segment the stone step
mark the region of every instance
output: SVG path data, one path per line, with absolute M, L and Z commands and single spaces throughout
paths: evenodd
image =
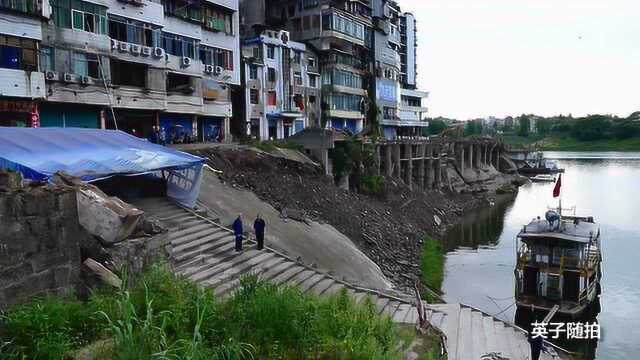
M 290 282 L 291 285 L 297 285 L 299 286 L 307 280 L 313 276 L 317 274 L 316 272 L 308 269 L 298 274 L 291 279 Z
M 519 359 L 515 356 L 520 352 L 514 352 L 512 348 L 512 330 L 504 326 L 504 324 L 497 322 L 494 327 L 496 332 L 496 338 L 501 347 L 500 346 L 500 351 L 503 357 L 506 357 L 510 359 Z
M 484 316 L 481 312 L 475 311 L 471 311 L 471 332 L 472 354 L 473 358 L 478 359 L 483 355 L 487 353 L 487 348 L 485 331 L 483 321 Z
M 285 284 L 291 279 L 307 269 L 302 266 L 298 265 L 294 263 L 291 267 L 286 269 L 286 270 L 275 276 L 270 278 L 266 278 L 264 279 L 276 284 Z
M 234 240 L 227 232 L 218 230 L 214 230 L 207 235 L 200 238 L 196 238 L 190 241 L 181 241 L 183 242 L 172 241 L 173 249 L 174 254 L 181 253 L 188 250 L 208 242 L 214 242 L 228 238 L 227 241 L 232 241 Z
M 380 314 L 383 315 L 390 316 L 393 320 L 393 317 L 395 313 L 398 309 L 401 304 L 401 303 L 395 300 L 391 300 Z
M 323 296 L 333 296 L 339 294 L 345 287 L 344 285 L 338 282 L 334 281 L 334 282 L 328 289 L 324 291 Z
M 458 345 L 456 353 L 456 359 L 466 359 L 471 358 L 470 355 L 473 351 L 472 346 L 471 339 L 473 336 L 471 329 L 471 309 L 467 307 L 461 307 L 460 312 L 459 324 L 457 340 L 458 340 Z
M 311 291 L 317 295 L 319 296 L 323 294 L 329 287 L 335 283 L 335 280 L 331 279 L 332 278 L 324 277 L 326 278 L 317 283 L 306 291 L 304 292 L 308 292 Z
M 231 267 L 236 263 L 240 263 L 249 259 L 249 256 L 258 254 L 257 250 L 247 250 L 240 252 L 236 252 L 233 245 L 228 244 L 216 250 L 216 254 L 206 258 L 204 265 L 199 267 L 196 271 L 187 276 L 191 281 L 198 282 L 202 282 L 214 276 Z
M 314 275 L 310 277 L 299 285 L 301 292 L 306 293 L 307 291 L 318 283 L 327 278 L 323 275 L 325 274 L 315 273 Z
M 440 308 L 447 312 L 443 319 L 441 330 L 447 335 L 447 339 L 448 353 L 455 359 L 458 347 L 458 335 L 459 325 L 460 307 L 458 304 L 454 304 L 448 308 L 442 307 Z
M 216 247 L 211 249 L 205 253 L 198 256 L 202 257 L 203 261 L 199 263 L 194 266 L 189 268 L 182 271 L 182 275 L 187 277 L 196 273 L 202 271 L 211 267 L 219 263 L 224 261 L 228 257 L 232 257 L 236 254 L 233 250 L 235 249 L 235 244 L 228 242 L 223 239 L 218 242 Z
M 193 257 L 218 248 L 220 247 L 220 241 L 215 243 L 206 243 L 186 252 L 176 255 L 174 255 L 174 260 L 178 263 L 189 259 Z M 225 241 L 223 247 L 228 245 L 233 248 L 235 246 L 232 240 L 227 243 Z
M 218 228 L 217 226 L 208 222 L 204 221 L 203 222 L 195 226 L 186 229 L 174 230 L 170 231 L 170 235 L 172 239 L 179 239 L 187 236 L 193 234 L 200 232 L 204 230 L 214 228 Z
M 400 304 L 395 312 L 392 317 L 395 323 L 407 323 L 407 317 L 409 317 L 410 312 L 415 311 L 416 311 L 414 307 L 412 305 L 408 304 Z
M 243 274 L 248 273 L 255 267 L 263 261 L 276 256 L 272 253 L 256 250 L 251 250 L 244 253 L 244 254 L 238 257 L 232 262 L 225 263 L 227 266 L 223 266 L 221 272 L 220 270 L 212 276 L 208 276 L 207 286 L 215 288 L 226 282 Z
M 378 313 L 382 313 L 391 300 L 390 298 L 381 297 L 377 297 L 374 302 L 376 309 Z
M 484 316 L 482 320 L 482 324 L 485 337 L 486 345 L 486 352 L 495 352 L 500 350 L 497 344 L 496 337 L 495 327 L 493 318 L 488 316 Z
M 170 233 L 171 242 L 174 247 L 179 246 L 192 241 L 197 240 L 210 235 L 215 234 L 224 234 L 233 237 L 233 235 L 229 233 L 224 230 L 213 226 L 209 226 L 196 232 L 178 237 Z

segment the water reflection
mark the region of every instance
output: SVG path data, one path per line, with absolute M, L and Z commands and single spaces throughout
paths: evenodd
M 602 235 L 603 269 L 601 305 L 603 310 L 596 316 L 601 328 L 601 340 L 597 342 L 577 341 L 562 343 L 565 347 L 583 354 L 585 359 L 639 359 L 640 349 L 640 270 L 638 264 L 640 224 L 637 205 L 640 201 L 640 153 L 544 153 L 548 157 L 557 159 L 558 166 L 565 168 L 562 191 L 564 206 L 576 206 L 578 215 L 592 215 L 599 224 Z M 514 294 L 515 238 L 519 230 L 535 216 L 543 216 L 548 206 L 557 206 L 557 201 L 552 198 L 553 183 L 539 183 L 522 186 L 515 200 L 498 198 L 495 205 L 487 210 L 469 214 L 462 224 L 452 229 L 445 240 L 445 247 L 448 251 L 443 288 L 445 300 L 469 304 L 506 321 L 516 321 L 524 327 L 529 327 L 526 313 L 516 312 Z

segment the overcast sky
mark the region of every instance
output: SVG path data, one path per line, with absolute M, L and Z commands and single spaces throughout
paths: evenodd
M 431 116 L 447 116 L 461 119 L 534 113 L 539 115 L 609 113 L 625 116 L 640 109 L 640 0 L 398 0 L 402 8 L 415 14 L 418 22 L 418 59 L 419 87 L 430 92 L 429 106 Z

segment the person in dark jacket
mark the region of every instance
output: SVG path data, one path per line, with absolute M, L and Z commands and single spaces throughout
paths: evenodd
M 254 222 L 254 229 L 256 236 L 257 244 L 257 248 L 258 250 L 262 250 L 264 245 L 264 234 L 266 225 L 264 220 L 260 217 L 260 214 L 258 214 Z
M 539 360 L 541 353 L 543 349 L 544 339 L 540 334 L 536 334 L 533 330 L 528 333 L 528 340 L 530 344 L 531 360 Z M 535 314 L 534 308 L 532 304 L 531 310 L 536 323 L 540 322 L 540 316 Z
M 235 251 L 238 252 L 242 251 L 242 243 L 243 225 L 240 213 L 233 223 L 233 227 L 235 238 Z

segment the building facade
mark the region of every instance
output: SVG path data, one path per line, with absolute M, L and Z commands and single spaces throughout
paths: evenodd
M 42 77 L 41 94 L 30 92 L 30 96 L 38 102 L 39 126 L 61 126 L 117 128 L 145 138 L 158 137 L 161 130 L 167 140 L 179 142 L 186 139 L 185 134 L 199 140 L 220 140 L 228 138 L 229 120 L 232 114 L 230 87 L 240 85 L 239 10 L 237 0 L 208 0 L 201 2 L 174 0 L 94 0 L 90 2 L 79 0 L 34 0 L 42 9 L 38 15 L 2 12 L 2 17 L 19 16 L 22 24 L 28 18 L 33 24 L 31 30 L 19 32 L 35 37 L 37 57 L 31 80 L 38 87 L 37 78 Z M 0 23 L 0 33 L 10 35 L 11 27 Z M 19 4 L 33 0 L 14 0 Z
M 370 76 L 372 55 L 371 50 L 371 42 L 372 16 L 369 1 L 356 1 L 302 0 L 298 1 L 276 0 L 241 0 L 241 6 L 243 13 L 243 31 L 250 33 L 265 26 L 276 29 L 285 29 L 290 32 L 292 40 L 303 43 L 318 56 L 319 62 L 321 97 L 320 101 L 321 115 L 319 123 L 327 127 L 346 130 L 353 133 L 361 132 L 366 127 L 365 118 L 366 103 L 371 85 Z
M 242 42 L 242 75 L 244 87 L 243 100 L 244 111 L 238 111 L 246 125 L 246 134 L 255 139 L 266 140 L 285 139 L 309 126 L 317 125 L 319 120 L 320 82 L 320 74 L 317 69 L 318 59 L 314 53 L 308 50 L 304 44 L 291 41 L 289 31 L 264 30 L 259 36 L 246 38 Z
M 39 114 L 39 104 L 46 94 L 45 78 L 38 68 L 38 52 L 43 38 L 42 23 L 47 21 L 51 17 L 50 8 L 48 0 L 25 0 L 21 1 L 0 1 L 0 80 L 0 126 L 38 127 L 40 123 Z

